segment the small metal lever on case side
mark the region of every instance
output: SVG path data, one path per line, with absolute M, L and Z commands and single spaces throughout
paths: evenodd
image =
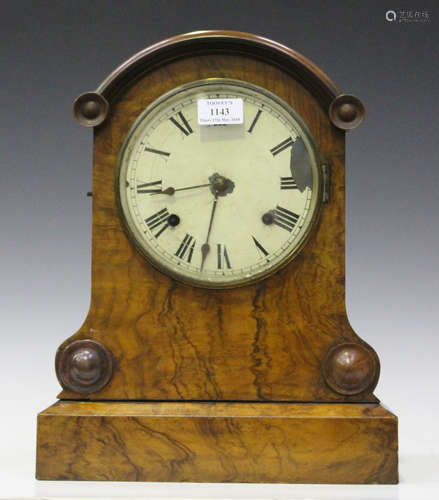
M 330 165 L 327 163 L 321 165 L 323 177 L 323 195 L 322 202 L 326 204 L 330 202 L 330 177 L 331 172 Z

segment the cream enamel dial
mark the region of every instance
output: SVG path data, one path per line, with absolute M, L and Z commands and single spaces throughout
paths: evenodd
M 321 200 L 321 176 L 318 155 L 311 136 L 298 115 L 284 102 L 268 91 L 244 82 L 222 79 L 209 79 L 191 83 L 162 96 L 143 112 L 132 127 L 120 152 L 117 168 L 117 190 L 121 215 L 128 233 L 137 248 L 152 265 L 174 279 L 197 286 L 213 288 L 224 288 L 244 285 L 268 276 L 291 260 L 303 246 L 317 217 Z M 243 99 L 243 124 L 198 125 L 198 99 L 224 100 L 225 107 L 229 99 Z

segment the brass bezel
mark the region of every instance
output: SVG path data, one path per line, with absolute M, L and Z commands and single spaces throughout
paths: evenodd
M 179 86 L 165 93 L 144 109 L 135 121 L 127 134 L 117 157 L 115 168 L 115 188 L 117 209 L 127 236 L 136 249 L 152 267 L 174 280 L 183 284 L 205 289 L 217 290 L 238 288 L 253 284 L 268 278 L 287 266 L 300 252 L 308 241 L 310 236 L 317 225 L 323 202 L 323 185 L 322 158 L 313 136 L 301 117 L 289 104 L 272 92 L 262 87 L 240 80 L 228 78 L 208 78 L 190 82 Z M 229 84 L 243 87 L 262 94 L 270 98 L 292 116 L 299 126 L 309 142 L 315 161 L 315 167 L 317 179 L 317 191 L 308 226 L 301 236 L 300 241 L 286 257 L 274 267 L 270 267 L 266 272 L 259 273 L 252 277 L 234 282 L 220 283 L 209 283 L 187 277 L 174 272 L 163 265 L 147 252 L 144 246 L 140 244 L 137 237 L 131 228 L 123 208 L 120 191 L 120 176 L 123 157 L 132 136 L 145 117 L 161 104 L 170 98 L 190 88 L 214 84 Z

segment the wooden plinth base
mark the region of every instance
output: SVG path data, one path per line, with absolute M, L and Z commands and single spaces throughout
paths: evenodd
M 37 478 L 47 480 L 169 481 L 196 482 L 336 483 L 397 483 L 397 417 L 377 404 L 251 403 L 92 402 L 60 401 L 38 415 Z

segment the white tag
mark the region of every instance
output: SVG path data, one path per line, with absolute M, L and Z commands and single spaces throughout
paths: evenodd
M 217 99 L 198 99 L 198 125 L 242 124 L 244 122 L 243 111 L 243 98 L 221 98 Z

